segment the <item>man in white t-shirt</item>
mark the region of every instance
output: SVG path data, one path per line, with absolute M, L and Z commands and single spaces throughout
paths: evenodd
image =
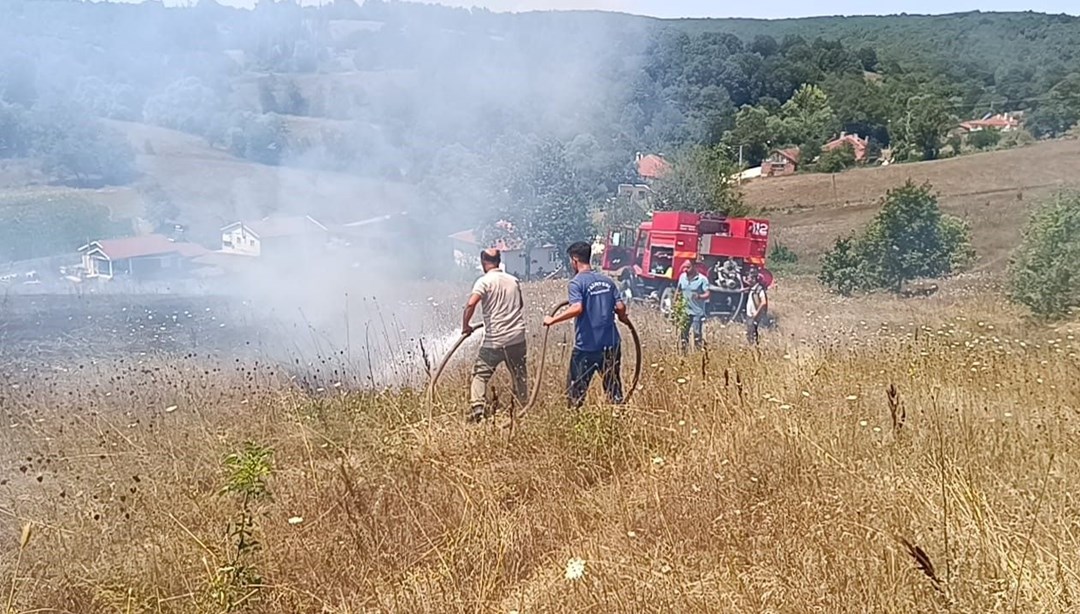
M 528 399 L 526 360 L 526 329 L 523 314 L 523 299 L 519 279 L 501 270 L 501 253 L 494 248 L 481 251 L 480 260 L 484 273 L 475 283 L 463 313 L 462 334 L 469 335 L 475 329 L 469 324 L 479 303 L 482 308 L 484 339 L 474 366 L 470 392 L 470 410 L 469 421 L 478 422 L 488 415 L 486 399 L 488 383 L 499 365 L 505 361 L 513 381 L 513 392 L 519 406 L 524 406 Z

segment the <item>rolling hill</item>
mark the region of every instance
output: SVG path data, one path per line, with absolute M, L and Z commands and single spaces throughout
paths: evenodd
M 803 260 L 814 260 L 831 245 L 834 239 L 870 221 L 886 191 L 910 179 L 918 183 L 929 182 L 939 194 L 941 204 L 945 210 L 966 220 L 971 225 L 974 245 L 978 253 L 978 269 L 999 270 L 1019 240 L 1021 229 L 1035 203 L 1057 190 L 1080 186 L 1080 140 L 1060 140 L 1042 142 L 1024 148 L 967 155 L 944 160 L 859 169 L 837 174 L 807 174 L 755 180 L 744 185 L 744 195 L 749 204 L 764 211 L 773 221 L 779 240 L 791 247 Z

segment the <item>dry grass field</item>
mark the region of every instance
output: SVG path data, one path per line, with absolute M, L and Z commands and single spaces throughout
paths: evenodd
M 1073 612 L 1080 597 L 1080 508 L 1078 344 L 1073 328 L 1036 326 L 1001 304 L 991 281 L 977 275 L 949 281 L 930 299 L 831 298 L 809 281 L 781 280 L 773 292 L 778 324 L 755 350 L 744 346 L 740 329 L 709 325 L 709 352 L 680 358 L 668 325 L 643 307 L 631 311 L 646 340 L 641 388 L 627 406 L 612 408 L 595 395 L 580 413 L 566 410 L 561 395 L 570 326 L 552 330 L 539 405 L 511 436 L 497 425 L 466 426 L 461 422 L 468 367 L 476 342 L 466 344 L 429 409 L 420 391 L 390 384 L 365 392 L 333 387 L 306 393 L 273 366 L 168 356 L 146 356 L 26 373 L 0 369 L 0 494 L 0 596 L 9 612 L 133 613 L 584 612 Z M 532 320 L 563 295 L 560 283 L 528 286 Z M 430 315 L 452 322 L 455 300 Z M 534 326 L 530 359 L 535 373 L 540 342 Z M 505 373 L 499 373 L 496 393 L 508 398 Z
M 1080 165 L 1080 139 L 1042 142 L 1016 149 L 966 155 L 945 160 L 852 170 L 834 175 L 809 173 L 794 176 L 751 181 L 743 187 L 747 203 L 764 210 L 780 233 L 779 237 L 805 259 L 814 259 L 830 247 L 835 238 L 863 225 L 876 213 L 881 198 L 886 192 L 910 179 L 918 183 L 929 181 L 933 186 L 945 211 L 966 220 L 971 225 L 974 245 L 980 255 L 979 268 L 986 270 L 1000 270 L 1007 260 L 1008 253 L 1018 242 L 1021 229 L 1035 203 L 1058 190 L 1080 187 L 1080 178 L 1075 171 Z
M 934 183 L 945 209 L 970 221 L 979 261 L 975 271 L 941 283 L 929 298 L 832 297 L 810 279 L 780 277 L 771 295 L 778 322 L 756 349 L 746 347 L 740 328 L 708 324 L 709 351 L 681 358 L 670 325 L 644 306 L 631 311 L 645 341 L 641 387 L 627 406 L 611 407 L 595 390 L 584 410 L 569 412 L 562 395 L 572 327 L 552 330 L 538 405 L 511 435 L 497 424 L 463 425 L 469 364 L 478 343 L 471 339 L 447 371 L 434 406 L 427 403 L 421 385 L 450 342 L 465 286 L 410 288 L 413 306 L 389 308 L 390 325 L 353 327 L 400 351 L 377 370 L 305 351 L 284 365 L 264 353 L 230 352 L 218 346 L 244 345 L 245 327 L 172 329 L 147 318 L 188 316 L 187 306 L 95 317 L 93 326 L 62 310 L 52 319 L 0 308 L 0 526 L 0 603 L 3 613 L 170 613 L 555 612 L 967 613 L 1074 612 L 1080 599 L 1080 387 L 1080 326 L 1036 324 L 1001 300 L 1000 272 L 1033 203 L 1057 189 L 1079 184 L 1080 141 L 1062 141 L 929 163 L 755 181 L 745 187 L 748 202 L 764 209 L 785 242 L 809 264 L 839 236 L 869 220 L 886 190 L 909 178 Z M 329 208 L 363 214 L 410 196 L 340 175 L 253 165 L 208 148 L 196 139 L 136 124 L 119 124 L 139 150 L 140 179 L 133 188 L 93 192 L 93 200 L 133 213 L 148 192 L 160 190 L 213 228 L 224 209 L 240 212 L 271 197 L 299 203 L 310 193 Z M 565 289 L 555 282 L 529 286 L 532 376 L 539 365 L 540 317 Z M 33 361 L 12 340 L 33 344 L 32 325 L 43 329 Z M 509 390 L 502 370 L 495 381 L 496 401 L 505 411 Z M 96 348 L 76 360 L 57 356 L 77 342 Z M 218 340 L 185 352 L 182 340 L 198 333 Z M 3 167 L 0 184 L 16 185 L 20 169 Z M 207 327 L 226 326 L 206 309 Z M 324 305 L 327 319 L 339 318 L 336 304 Z M 632 372 L 633 352 L 626 352 L 624 378 Z M 292 346 L 283 328 L 277 345 Z

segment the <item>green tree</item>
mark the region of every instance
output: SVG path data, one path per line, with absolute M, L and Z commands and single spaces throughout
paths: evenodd
M 757 166 L 768 154 L 768 145 L 770 140 L 769 125 L 769 112 L 764 107 L 745 105 L 735 114 L 735 124 L 733 129 L 725 134 L 723 141 L 730 151 L 737 152 L 742 147 L 743 161 L 749 167 Z
M 943 215 L 929 184 L 916 185 L 909 179 L 904 185 L 887 193 L 882 209 L 862 233 L 838 240 L 834 248 L 823 257 L 819 278 L 825 285 L 838 292 L 847 293 L 856 290 L 886 289 L 899 293 L 906 281 L 923 277 L 938 277 L 950 274 L 968 265 L 974 257 L 967 225 L 959 219 Z
M 896 110 L 892 120 L 894 128 L 898 133 L 899 149 L 905 158 L 928 160 L 938 159 L 940 152 L 943 136 L 954 123 L 954 119 L 949 112 L 946 100 L 941 96 L 934 93 L 927 93 L 906 99 L 905 103 Z
M 1080 73 L 1072 73 L 1065 78 L 1051 89 L 1047 100 L 1038 106 L 1032 114 L 1029 126 L 1035 136 L 1057 136 L 1065 133 L 1080 121 Z
M 785 142 L 801 146 L 811 142 L 823 143 L 834 134 L 839 125 L 836 115 L 829 103 L 828 97 L 822 89 L 815 85 L 805 84 L 786 102 L 781 107 L 779 116 L 770 128 L 778 142 Z
M 843 143 L 842 145 L 823 152 L 820 157 L 814 168 L 819 172 L 828 173 L 833 173 L 840 172 L 855 165 L 856 161 L 855 151 L 850 143 Z
M 1051 319 L 1062 318 L 1080 306 L 1080 192 L 1064 192 L 1045 202 L 1033 213 L 1023 232 L 1022 242 L 1011 258 L 1008 267 L 1008 295 L 1011 300 L 1030 309 L 1036 316 Z
M 498 239 L 521 245 L 525 255 L 525 277 L 532 275 L 531 251 L 547 243 L 556 246 L 561 254 L 572 243 L 580 240 L 591 241 L 595 233 L 589 214 L 588 200 L 579 192 L 579 182 L 573 167 L 567 159 L 565 145 L 553 139 L 515 143 L 516 139 L 508 138 L 501 142 L 498 149 L 502 164 L 494 179 L 505 188 L 483 224 L 481 235 L 487 243 Z
M 749 210 L 743 202 L 734 177 L 739 171 L 725 148 L 718 146 L 710 147 L 695 145 L 678 152 L 672 159 L 670 168 L 654 185 L 654 205 L 657 210 L 682 210 L 698 212 L 714 212 L 734 216 L 744 215 Z
M 224 106 L 223 102 L 212 89 L 203 84 L 198 78 L 189 77 L 174 82 L 161 92 L 148 98 L 144 106 L 143 115 L 147 122 L 181 131 L 205 136 L 209 133 L 215 116 Z
M 34 112 L 31 119 L 33 134 L 33 153 L 39 158 L 45 171 L 60 181 L 80 186 L 126 184 L 135 177 L 135 153 L 124 136 L 95 119 L 88 117 L 82 109 L 57 103 Z

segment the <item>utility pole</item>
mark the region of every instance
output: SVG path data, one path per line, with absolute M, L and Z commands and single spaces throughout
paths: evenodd
M 742 180 L 743 176 L 743 145 L 741 144 L 739 145 L 738 176 L 738 185 L 741 185 Z

